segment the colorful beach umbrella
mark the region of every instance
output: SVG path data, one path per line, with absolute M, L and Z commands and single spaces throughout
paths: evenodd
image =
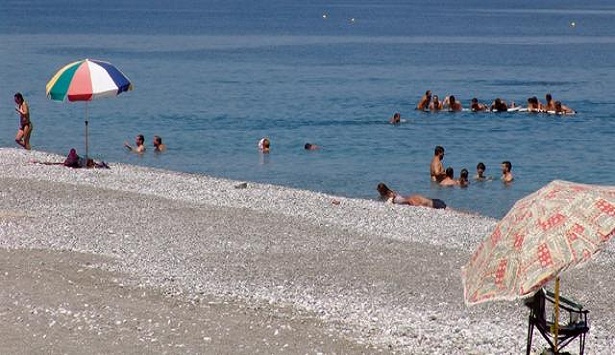
M 133 89 L 132 83 L 123 73 L 109 62 L 89 59 L 76 61 L 66 65 L 57 72 L 46 85 L 46 94 L 49 99 L 56 101 L 86 101 L 85 130 L 86 160 L 88 156 L 88 121 L 87 102 L 96 99 L 106 97 L 113 97 L 125 92 Z
M 615 235 L 615 186 L 596 186 L 555 180 L 537 191 L 519 200 L 496 226 L 494 231 L 480 244 L 468 263 L 462 269 L 465 302 L 469 305 L 496 300 L 512 300 L 529 297 L 550 281 L 555 279 L 556 302 L 559 296 L 559 276 L 564 271 L 584 264 L 605 247 L 607 242 Z
M 118 69 L 110 63 L 97 60 L 85 59 L 68 64 L 58 71 L 46 85 L 46 95 L 51 99 L 57 101 L 90 101 L 97 98 L 116 96 L 123 92 L 132 90 L 132 85 L 129 79 Z

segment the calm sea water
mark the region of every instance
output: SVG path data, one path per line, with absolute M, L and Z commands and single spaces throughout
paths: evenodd
M 135 90 L 115 98 L 90 102 L 87 107 L 90 125 L 90 154 L 99 159 L 289 186 L 353 197 L 376 198 L 375 185 L 382 180 L 401 193 L 418 193 L 445 200 L 452 207 L 501 218 L 515 201 L 554 179 L 615 186 L 614 168 L 615 98 L 615 5 L 610 1 L 523 1 L 496 5 L 489 1 L 309 1 L 145 1 L 106 1 L 94 4 L 70 1 L 5 1 L 0 6 L 0 57 L 3 65 L 0 71 L 0 146 L 13 147 L 18 118 L 13 109 L 13 93 L 20 90 L 30 103 L 34 128 L 32 147 L 65 155 L 72 146 L 83 152 L 85 103 L 53 103 L 45 97 L 45 84 L 63 64 L 87 57 L 111 61 L 134 81 Z M 521 114 L 421 113 L 412 109 L 427 88 L 442 97 L 452 93 L 466 105 L 473 96 L 490 103 L 496 96 L 522 103 L 533 94 L 542 99 L 547 92 L 580 112 L 574 117 L 563 117 Z M 428 166 L 436 144 L 446 147 L 445 166 L 452 166 L 458 172 L 465 167 L 473 173 L 479 160 L 486 164 L 488 175 L 499 177 L 502 160 L 512 160 L 516 181 L 508 187 L 498 181 L 470 185 L 468 189 L 438 187 L 429 183 Z M 121 145 L 139 133 L 144 133 L 151 150 L 141 157 L 126 152 Z M 159 133 L 170 148 L 163 156 L 151 153 L 152 135 Z M 258 140 L 265 135 L 272 140 L 272 153 L 264 157 L 255 150 Z M 406 121 L 397 127 L 387 124 L 388 118 L 398 110 Z M 305 141 L 322 145 L 321 151 L 304 152 Z

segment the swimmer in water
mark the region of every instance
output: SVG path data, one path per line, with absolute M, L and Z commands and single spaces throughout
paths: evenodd
M 439 100 L 438 96 L 437 95 L 433 95 L 433 98 L 430 104 L 429 105 L 429 110 L 433 112 L 437 111 L 441 111 L 443 108 L 443 102 Z
M 476 112 L 487 111 L 488 109 L 488 107 L 484 104 L 479 102 L 477 98 L 474 98 L 471 100 L 471 104 L 470 108 L 472 112 Z
M 305 143 L 304 148 L 305 150 L 309 150 L 311 151 L 320 149 L 320 147 L 318 145 L 310 143 Z
M 446 108 L 447 106 L 449 111 L 454 112 L 462 111 L 462 104 L 456 100 L 455 96 L 451 95 L 451 96 L 446 97 L 444 101 L 444 105 Z
M 420 110 L 424 111 L 428 109 L 429 103 L 430 103 L 432 94 L 430 90 L 427 90 L 425 94 L 425 95 L 422 96 L 419 102 L 416 107 L 416 110 Z
M 265 137 L 260 140 L 258 144 L 258 149 L 263 153 L 269 153 L 270 151 L 270 141 L 269 139 Z
M 401 123 L 401 116 L 399 112 L 397 112 L 389 119 L 389 123 L 392 124 L 397 124 Z

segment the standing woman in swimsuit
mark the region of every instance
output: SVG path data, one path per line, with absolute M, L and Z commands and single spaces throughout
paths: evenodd
M 28 150 L 31 150 L 30 139 L 31 133 L 33 128 L 30 119 L 30 114 L 28 105 L 25 101 L 22 94 L 18 92 L 14 96 L 14 100 L 17 105 L 15 109 L 20 115 L 20 125 L 17 134 L 15 138 L 16 143 Z

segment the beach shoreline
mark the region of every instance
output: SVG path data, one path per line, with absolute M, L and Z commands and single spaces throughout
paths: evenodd
M 223 320 L 229 312 L 228 323 L 214 336 L 201 333 L 212 325 L 188 327 L 184 337 L 144 339 L 171 353 L 253 353 L 257 351 L 295 353 L 452 353 L 467 354 L 518 353 L 525 349 L 527 311 L 519 302 L 487 304 L 468 308 L 464 306 L 459 271 L 474 249 L 496 223 L 494 219 L 455 212 L 393 205 L 249 182 L 245 188 L 236 188 L 243 182 L 111 163 L 111 169 L 76 169 L 33 163 L 33 161 L 62 161 L 63 157 L 43 152 L 1 148 L 0 153 L 2 192 L 0 245 L 6 261 L 2 268 L 34 269 L 30 276 L 3 276 L 16 287 L 5 305 L 3 332 L 15 339 L 33 336 L 24 327 L 11 327 L 32 316 L 32 309 L 45 316 L 47 326 L 66 314 L 40 312 L 45 306 L 24 307 L 17 296 L 23 288 L 37 289 L 36 269 L 49 277 L 41 264 L 23 265 L 24 258 L 45 260 L 69 280 L 79 279 L 79 269 L 94 273 L 109 292 L 101 299 L 111 302 L 117 289 L 143 290 L 155 295 L 152 300 L 125 301 L 125 307 L 135 307 L 134 318 L 144 320 L 146 311 L 159 306 L 169 312 L 169 335 L 172 323 L 197 324 L 190 316 Z M 612 245 L 586 268 L 573 271 L 563 291 L 573 294 L 591 310 L 592 329 L 587 342 L 588 353 L 607 354 L 615 338 L 615 320 L 609 319 L 615 287 L 603 281 L 611 279 L 615 253 Z M 130 324 L 134 332 L 102 353 L 145 352 L 154 348 L 139 347 L 140 325 Z M 38 342 L 19 342 L 26 354 L 63 337 L 76 336 L 76 329 L 67 326 Z M 105 317 L 89 326 L 109 325 L 108 340 L 121 329 L 124 319 Z M 75 342 L 75 348 L 57 348 L 58 352 L 77 353 L 105 345 Z M 185 311 L 193 304 L 226 304 L 229 308 Z M 50 304 L 53 292 L 39 294 L 38 304 Z M 544 346 L 535 336 L 534 347 Z M 117 278 L 123 286 L 108 282 Z

